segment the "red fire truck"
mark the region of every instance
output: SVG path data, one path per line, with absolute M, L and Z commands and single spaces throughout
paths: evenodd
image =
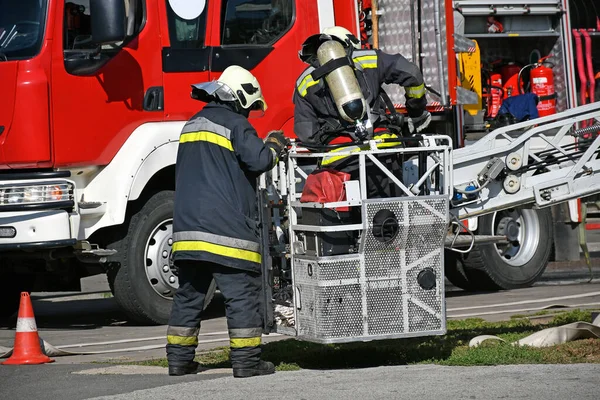
M 185 121 L 203 105 L 190 98 L 190 84 L 215 79 L 229 65 L 238 64 L 252 71 L 261 83 L 269 108 L 263 117 L 250 120 L 262 136 L 271 129 L 281 129 L 293 137 L 293 105 L 291 101 L 296 79 L 305 67 L 296 55 L 306 37 L 332 25 L 343 25 L 362 38 L 366 48 L 374 45 L 388 52 L 401 52 L 420 66 L 427 81 L 430 110 L 434 113 L 433 131 L 450 135 L 460 147 L 488 129 L 478 106 L 471 114 L 464 108 L 481 102 L 482 93 L 464 84 L 463 54 L 474 54 L 473 39 L 479 40 L 480 57 L 509 57 L 522 63 L 525 53 L 537 49 L 541 56 L 553 54 L 558 111 L 577 105 L 578 95 L 570 30 L 573 18 L 568 0 L 499 0 L 488 6 L 479 1 L 423 0 L 399 1 L 305 0 L 0 0 L 0 264 L 6 285 L 0 293 L 1 310 L 4 315 L 14 312 L 20 290 L 77 290 L 82 277 L 105 272 L 115 298 L 131 319 L 144 323 L 166 323 L 170 310 L 172 296 L 177 287 L 177 273 L 170 261 L 175 159 L 179 133 Z M 499 234 L 508 226 L 517 229 L 516 239 L 506 248 L 492 244 L 478 246 L 467 256 L 449 258 L 448 277 L 463 288 L 510 288 L 531 285 L 543 271 L 553 251 L 560 258 L 578 239 L 554 240 L 553 224 L 566 233 L 579 218 L 574 214 L 534 210 L 512 210 L 469 220 L 470 229 Z M 491 14 L 504 21 L 503 32 L 492 36 L 484 20 Z M 390 94 L 402 110 L 402 92 L 390 87 Z M 579 0 L 577 4 L 594 5 L 594 0 Z M 531 31 L 530 19 L 540 26 Z M 576 15 L 590 15 L 591 9 Z

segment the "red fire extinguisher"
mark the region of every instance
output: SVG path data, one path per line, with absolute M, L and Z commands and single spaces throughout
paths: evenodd
M 504 83 L 508 82 L 511 77 L 518 75 L 522 67 L 513 62 L 508 62 L 508 63 L 501 66 L 499 70 L 500 75 L 501 73 L 502 80 Z M 512 94 L 516 94 L 516 92 Z
M 489 77 L 490 84 L 487 111 L 487 117 L 492 118 L 496 117 L 502 104 L 502 100 L 504 92 L 502 86 L 502 78 L 500 74 L 494 73 Z
M 522 82 L 520 88 L 517 81 L 517 80 L 522 67 L 518 65 L 513 62 L 508 63 L 499 68 L 499 72 L 501 76 L 503 84 L 503 98 L 506 99 L 509 97 L 518 95 L 520 93 L 520 89 L 522 89 Z
M 530 91 L 538 96 L 539 100 L 537 106 L 538 112 L 540 117 L 551 115 L 556 113 L 556 95 L 554 85 L 553 73 L 551 68 L 544 65 L 544 64 L 550 64 L 544 60 L 551 56 L 551 55 L 539 59 L 537 63 L 528 65 L 521 70 L 520 75 L 522 74 L 523 70 L 529 67 L 533 67 L 530 73 L 530 83 L 531 81 Z

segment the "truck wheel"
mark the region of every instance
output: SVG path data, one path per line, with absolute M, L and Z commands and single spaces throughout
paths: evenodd
M 126 236 L 116 244 L 112 245 L 120 250 L 116 255 L 118 262 L 116 268 L 112 262 L 108 272 L 109 281 L 113 295 L 128 317 L 139 323 L 146 324 L 167 324 L 169 319 L 172 305 L 172 298 L 178 286 L 178 279 L 176 270 L 170 261 L 172 243 L 172 218 L 174 202 L 174 191 L 166 190 L 151 195 L 144 205 L 130 217 Z M 209 288 L 204 306 L 205 310 L 210 303 L 214 295 L 216 285 L 214 279 Z
M 513 208 L 481 217 L 479 221 L 480 226 L 479 233 L 486 235 L 507 235 L 510 241 L 507 245 L 494 244 L 477 246 L 469 253 L 463 256 L 462 260 L 468 280 L 479 290 L 490 290 L 522 288 L 531 286 L 545 270 L 550 259 L 553 239 L 553 232 L 552 215 L 550 209 L 542 209 L 538 210 L 519 208 Z

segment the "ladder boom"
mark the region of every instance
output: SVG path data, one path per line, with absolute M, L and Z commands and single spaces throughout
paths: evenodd
M 584 134 L 600 131 L 600 101 L 587 105 L 578 107 L 556 114 L 496 129 L 473 144 L 453 152 L 453 183 L 456 194 L 451 203 L 451 212 L 461 219 L 478 216 L 517 206 L 531 205 L 535 208 L 541 208 L 600 192 L 600 160 L 598 156 L 600 145 L 600 134 L 591 139 L 581 139 Z M 592 120 L 591 127 L 577 130 L 577 124 Z

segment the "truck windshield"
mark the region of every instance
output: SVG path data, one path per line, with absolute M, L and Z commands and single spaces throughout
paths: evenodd
M 47 5 L 46 7 L 47 0 L 0 0 L 0 62 L 4 60 L 19 59 L 26 59 L 35 56 L 40 50 L 44 32 Z

